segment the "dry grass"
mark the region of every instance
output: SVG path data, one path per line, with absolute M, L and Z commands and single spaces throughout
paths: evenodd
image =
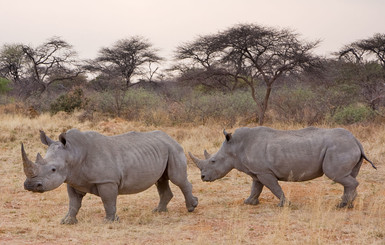
M 362 166 L 358 179 L 360 183 L 355 208 L 348 210 L 339 210 L 335 209 L 343 190 L 341 186 L 324 177 L 312 181 L 300 183 L 281 183 L 292 205 L 284 208 L 275 207 L 278 201 L 265 187 L 260 199 L 260 205 L 256 206 L 243 205 L 243 200 L 248 197 L 251 185 L 251 178 L 234 170 L 224 178 L 212 183 L 201 183 L 199 171 L 190 164 L 188 170 L 189 178 L 193 185 L 193 192 L 199 199 L 199 205 L 193 213 L 188 213 L 185 208 L 183 196 L 178 188 L 171 184 L 174 196 L 168 207 L 169 213 L 158 214 L 150 212 L 158 204 L 158 196 L 155 186 L 139 194 L 118 197 L 118 213 L 121 219 L 119 223 L 103 224 L 104 210 L 99 197 L 91 195 L 86 196 L 78 216 L 79 224 L 71 226 L 59 225 L 60 220 L 67 211 L 68 201 L 65 185 L 53 191 L 41 194 L 28 192 L 23 189 L 24 175 L 22 168 L 20 153 L 20 142 L 23 141 L 31 158 L 38 152 L 45 153 L 45 146 L 40 143 L 38 129 L 44 129 L 49 136 L 56 138 L 61 132 L 73 127 L 83 130 L 93 130 L 110 135 L 132 130 L 143 131 L 158 129 L 164 130 L 182 144 L 185 150 L 201 156 L 204 148 L 213 153 L 219 148 L 223 138 L 221 131 L 223 127 L 220 123 L 207 126 L 169 127 L 157 128 L 144 126 L 140 123 L 127 122 L 119 119 L 97 122 L 78 122 L 75 116 L 60 114 L 54 117 L 47 115 L 41 115 L 33 119 L 16 115 L 0 114 L 0 125 L 0 244 L 385 244 L 385 125 L 357 125 L 348 127 L 362 142 L 367 154 L 378 166 L 377 172 L 367 163 Z M 270 126 L 282 129 L 291 129 L 303 127 L 299 125 L 275 124 Z

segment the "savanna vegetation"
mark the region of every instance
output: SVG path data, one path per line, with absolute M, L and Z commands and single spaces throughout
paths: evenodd
M 376 34 L 363 40 L 353 40 L 334 53 L 323 57 L 315 54 L 314 50 L 322 42 L 302 40 L 300 34 L 288 29 L 267 27 L 254 24 L 240 24 L 214 34 L 201 36 L 175 48 L 174 57 L 161 57 L 148 39 L 136 36 L 119 40 L 110 47 L 102 47 L 94 60 L 80 60 L 72 46 L 60 37 L 53 37 L 37 47 L 23 44 L 7 44 L 0 48 L 0 211 L 0 244 L 232 244 L 383 244 L 385 240 L 385 189 L 384 185 L 385 137 L 384 125 L 385 103 L 385 34 Z M 223 140 L 222 128 L 230 132 L 238 127 L 264 125 L 280 129 L 296 129 L 312 125 L 323 127 L 345 127 L 362 142 L 367 156 L 377 165 L 378 171 L 364 163 L 357 178 L 360 183 L 354 209 L 335 209 L 344 188 L 324 177 L 301 183 L 280 183 L 292 205 L 281 208 L 276 207 L 278 201 L 268 189 L 263 189 L 258 206 L 243 205 L 243 201 L 249 194 L 252 179 L 234 170 L 224 178 L 212 183 L 202 183 L 198 169 L 189 163 L 188 174 L 193 186 L 193 192 L 199 199 L 199 205 L 193 213 L 186 213 L 183 197 L 178 188 L 170 184 L 175 196 L 168 206 L 169 212 L 159 214 L 151 212 L 159 200 L 155 186 L 140 194 L 118 197 L 118 214 L 121 219 L 119 223 L 103 224 L 104 211 L 101 199 L 92 195 L 86 196 L 78 216 L 79 224 L 71 226 L 59 225 L 69 205 L 65 185 L 53 191 L 41 194 L 28 192 L 23 189 L 24 175 L 21 162 L 20 142 L 24 142 L 28 154 L 45 153 L 45 147 L 40 141 L 38 133 L 41 128 L 52 138 L 69 129 L 94 130 L 107 135 L 112 135 L 134 130 L 138 131 L 163 130 L 179 142 L 185 150 L 201 156 L 205 148 L 212 153 L 218 150 Z M 166 69 L 163 65 L 172 58 L 172 65 Z
M 37 47 L 23 44 L 6 44 L 0 50 L 0 104 L 16 104 L 23 109 L 40 113 L 49 112 L 54 114 L 60 111 L 71 112 L 78 110 L 84 111 L 84 119 L 92 119 L 94 113 L 136 121 L 140 120 L 149 125 L 179 125 L 185 123 L 206 124 L 209 120 L 226 121 L 230 126 L 237 122 L 257 122 L 261 125 L 267 122 L 324 123 L 347 124 L 370 121 L 384 117 L 385 97 L 385 34 L 375 34 L 371 37 L 347 44 L 333 54 L 321 57 L 314 52 L 320 41 L 310 41 L 302 40 L 299 34 L 289 29 L 268 27 L 254 24 L 239 24 L 218 33 L 200 36 L 194 40 L 181 44 L 175 48 L 174 57 L 160 57 L 150 41 L 143 37 L 135 36 L 117 41 L 110 47 L 102 47 L 94 60 L 82 60 L 77 58 L 76 52 L 71 45 L 59 37 L 53 37 Z M 167 61 L 171 62 L 172 66 L 164 67 Z

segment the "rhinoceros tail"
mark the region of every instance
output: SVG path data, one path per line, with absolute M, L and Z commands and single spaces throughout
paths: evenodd
M 355 138 L 356 141 L 361 151 L 361 159 L 364 159 L 371 164 L 372 167 L 377 170 L 377 168 L 372 161 L 368 159 L 364 152 L 364 150 L 362 144 Z
M 362 144 L 356 139 L 355 139 L 361 151 L 361 158 L 365 159 L 366 161 L 370 163 L 373 168 L 377 170 L 377 168 L 372 161 L 368 159 L 364 152 L 364 150 Z
M 377 170 L 377 168 L 372 161 L 369 160 L 363 152 L 362 153 L 362 158 L 369 162 L 372 166 L 373 168 Z

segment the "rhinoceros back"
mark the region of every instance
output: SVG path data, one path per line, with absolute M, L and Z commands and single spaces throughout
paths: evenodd
M 180 145 L 165 133 L 160 131 L 146 132 L 131 132 L 124 134 L 113 136 L 105 136 L 95 132 L 81 132 L 77 131 L 76 134 L 83 134 L 81 137 L 83 142 L 79 145 L 86 153 L 85 160 L 80 163 L 81 168 L 77 167 L 82 173 L 82 177 L 87 184 L 116 183 L 119 188 L 119 194 L 129 194 L 141 192 L 156 183 L 162 176 L 166 169 L 170 154 L 184 152 Z M 70 130 L 67 135 L 71 136 Z
M 353 168 L 361 158 L 361 150 L 354 136 L 348 131 L 344 129 L 323 129 L 311 127 L 299 130 L 291 130 L 285 131 L 262 127 L 255 128 L 244 128 L 236 131 L 233 137 L 242 141 L 243 145 L 243 155 L 247 158 L 243 161 L 247 164 L 247 168 L 256 173 L 267 172 L 272 172 L 279 180 L 290 181 L 306 181 L 323 175 L 325 168 L 330 165 L 335 169 L 344 168 L 339 166 L 349 162 L 348 168 Z M 334 160 L 326 161 L 324 157 L 332 154 Z

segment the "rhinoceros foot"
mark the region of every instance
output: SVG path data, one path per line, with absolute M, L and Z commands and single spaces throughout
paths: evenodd
M 107 223 L 119 222 L 119 218 L 116 214 L 113 216 L 109 216 L 104 218 L 104 222 Z
M 162 212 L 168 212 L 168 209 L 164 207 L 165 208 L 161 207 L 158 207 L 154 209 L 153 210 L 154 213 L 159 212 L 159 213 Z
M 78 223 L 78 219 L 77 221 L 76 217 L 72 217 L 68 215 L 67 215 L 61 220 L 61 224 L 73 225 L 74 224 Z
M 258 205 L 259 203 L 259 202 L 258 198 L 250 198 L 250 197 L 244 201 L 244 204 L 251 205 Z
M 193 196 L 193 198 L 192 203 L 191 203 L 187 206 L 188 212 L 193 212 L 194 210 L 198 205 L 198 198 Z
M 349 204 L 345 202 L 342 202 L 340 203 L 335 207 L 339 209 L 342 208 L 349 208 L 350 209 L 354 207 L 353 203 L 349 203 Z
M 284 199 L 280 200 L 280 201 L 277 205 L 277 207 L 290 207 L 292 206 L 291 202 L 286 200 L 287 199 Z

